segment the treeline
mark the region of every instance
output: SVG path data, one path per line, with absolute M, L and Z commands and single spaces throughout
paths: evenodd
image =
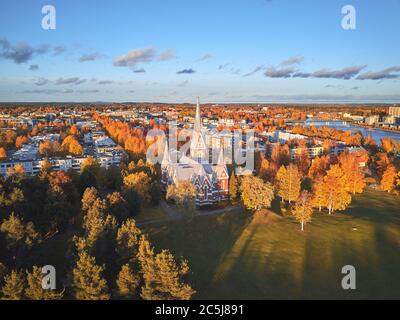
M 289 205 L 290 211 L 301 224 L 303 230 L 305 224 L 310 220 L 314 210 L 320 211 L 325 210 L 329 214 L 346 209 L 351 202 L 353 196 L 358 193 L 362 193 L 368 183 L 378 186 L 384 191 L 400 193 L 400 167 L 399 158 L 392 152 L 396 149 L 390 147 L 390 141 L 386 141 L 387 147 L 376 148 L 374 153 L 369 154 L 364 151 L 350 153 L 346 152 L 334 157 L 328 154 L 317 157 L 310 162 L 308 154 L 299 155 L 295 161 L 291 160 L 287 145 L 277 145 L 269 159 L 262 155 L 257 156 L 256 167 L 257 176 L 236 177 L 232 171 L 230 181 L 230 198 L 233 203 L 240 199 L 246 209 L 253 210 L 270 207 L 273 199 L 278 198 Z
M 145 163 L 141 160 L 107 170 L 103 169 L 93 158 L 89 157 L 81 167 L 82 173 L 57 171 L 52 171 L 50 166 L 44 166 L 37 176 L 32 177 L 25 174 L 22 167 L 18 167 L 5 178 L 0 180 L 0 246 L 5 249 L 0 252 L 0 296 L 4 299 L 126 299 L 190 299 L 195 292 L 187 282 L 189 271 L 188 262 L 183 259 L 176 259 L 169 250 L 156 251 L 147 238 L 136 225 L 134 217 L 139 211 L 156 204 L 160 199 L 159 182 L 159 171 L 155 166 Z M 56 263 L 57 271 L 57 290 L 46 290 L 41 287 L 42 275 L 40 266 Z M 59 252 L 59 245 L 64 248 Z

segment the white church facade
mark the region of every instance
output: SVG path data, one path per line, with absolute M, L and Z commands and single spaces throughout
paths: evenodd
M 191 181 L 195 186 L 197 190 L 196 205 L 201 206 L 210 205 L 228 198 L 229 184 L 229 177 L 227 167 L 224 159 L 223 148 L 220 147 L 217 164 L 210 163 L 210 150 L 206 143 L 205 136 L 207 132 L 204 132 L 201 120 L 199 99 L 197 99 L 196 114 L 190 144 L 190 156 L 182 155 L 176 161 L 172 161 L 178 153 L 176 150 L 169 150 L 167 142 L 165 148 L 161 164 L 162 176 L 161 184 L 165 187 L 171 184 L 177 184 L 181 181 Z

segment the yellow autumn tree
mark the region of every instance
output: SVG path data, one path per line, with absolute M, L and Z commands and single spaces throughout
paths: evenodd
M 79 143 L 77 140 L 73 140 L 70 144 L 69 147 L 69 153 L 70 153 L 74 155 L 82 155 L 83 153 L 83 148 Z
M 384 151 L 388 153 L 393 152 L 395 145 L 394 141 L 391 138 L 387 137 L 386 137 L 381 139 L 381 146 Z
M 1 147 L 0 148 L 0 159 L 3 159 L 7 157 L 7 152 L 5 148 Z
M 195 294 L 195 290 L 188 284 L 184 280 L 190 269 L 187 261 L 183 259 L 179 261 L 167 250 L 162 250 L 160 253 L 156 254 L 147 239 L 142 235 L 139 243 L 138 258 L 143 279 L 143 283 L 140 294 L 141 298 L 145 300 L 189 300 Z
M 313 191 L 313 195 L 312 202 L 314 208 L 318 208 L 319 211 L 321 211 L 323 206 L 324 208 L 326 205 L 326 200 L 324 194 L 324 182 L 322 177 L 318 176 L 315 180 L 312 187 Z
M 71 135 L 75 135 L 75 136 L 79 134 L 79 131 L 76 125 L 77 124 L 73 124 L 70 129 L 70 133 Z
M 382 178 L 380 182 L 380 185 L 383 191 L 391 192 L 395 187 L 396 183 L 397 172 L 394 166 L 392 165 L 390 165 L 385 171 L 382 176 Z
M 241 180 L 240 187 L 240 196 L 243 203 L 246 209 L 255 210 L 263 208 L 269 208 L 274 197 L 273 188 L 271 184 L 267 182 L 264 182 L 261 178 L 252 176 L 246 176 Z
M 135 191 L 138 196 L 143 203 L 149 203 L 151 200 L 151 179 L 146 173 L 141 171 L 136 173 L 128 174 L 128 175 L 124 177 L 123 182 L 126 189 Z
M 362 193 L 366 185 L 364 172 L 359 166 L 357 161 L 357 157 L 353 154 L 346 153 L 342 153 L 339 157 L 340 166 L 343 171 L 349 190 L 353 195 L 357 193 Z
M 277 173 L 276 178 L 277 194 L 284 200 L 291 202 L 296 200 L 299 196 L 301 187 L 301 176 L 298 169 L 297 165 L 291 164 L 288 167 L 281 166 Z
M 301 230 L 304 231 L 304 226 L 307 222 L 311 221 L 311 217 L 313 212 L 312 199 L 312 195 L 307 191 L 303 191 L 291 211 L 297 221 L 300 222 L 301 226 Z
M 339 165 L 331 165 L 331 166 L 323 180 L 323 186 L 322 191 L 324 199 L 324 203 L 328 210 L 329 214 L 337 210 L 345 210 L 351 201 L 351 197 L 349 193 L 349 187 L 345 176 L 342 170 Z
M 73 270 L 73 285 L 74 295 L 76 299 L 81 300 L 108 300 L 110 297 L 106 280 L 102 276 L 106 267 L 97 265 L 95 258 L 91 256 L 85 251 L 79 252 L 79 257 Z
M 172 200 L 187 213 L 191 213 L 195 210 L 196 204 L 197 188 L 189 181 L 180 181 L 177 185 L 173 184 L 167 187 L 166 198 L 168 200 Z
M 71 142 L 76 140 L 76 138 L 72 135 L 68 135 L 67 138 L 66 136 L 62 142 L 61 147 L 62 151 L 67 152 L 69 152 L 69 149 Z

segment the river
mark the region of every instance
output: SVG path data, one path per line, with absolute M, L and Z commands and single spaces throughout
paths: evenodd
M 356 126 L 347 122 L 341 121 L 320 121 L 308 120 L 304 122 L 304 126 L 313 126 L 318 127 L 325 126 L 332 127 L 339 130 L 346 131 L 350 131 L 354 132 L 359 131 L 363 134 L 364 137 L 371 135 L 374 140 L 375 140 L 377 144 L 380 144 L 380 140 L 385 137 L 389 137 L 395 140 L 400 140 L 400 132 L 395 132 L 387 131 L 376 128 L 367 128 Z

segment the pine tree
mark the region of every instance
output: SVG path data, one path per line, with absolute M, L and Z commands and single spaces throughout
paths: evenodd
M 25 234 L 25 229 L 23 223 L 20 218 L 12 212 L 8 219 L 4 219 L 4 220 L 0 227 L 0 231 L 5 234 L 6 242 L 7 240 L 7 246 L 10 248 L 15 248 L 24 240 Z
M 123 221 L 128 217 L 129 213 L 128 205 L 127 201 L 123 198 L 120 192 L 114 192 L 112 193 L 107 195 L 107 203 L 108 209 L 112 215 L 116 217 L 119 222 Z
M 2 290 L 2 295 L 3 293 L 2 299 L 5 300 L 21 300 L 25 298 L 24 295 L 24 291 L 26 284 L 26 280 L 23 273 L 12 269 L 11 273 L 4 278 L 4 284 Z
M 83 220 L 83 228 L 85 229 L 85 233 L 87 244 L 91 247 L 99 238 L 107 233 L 107 231 L 111 231 L 115 230 L 117 223 L 115 218 L 110 215 L 106 215 L 107 204 L 106 201 L 99 198 L 97 198 L 93 204 L 88 210 Z
M 295 219 L 301 223 L 301 230 L 304 231 L 304 226 L 307 222 L 311 221 L 311 217 L 313 212 L 311 195 L 307 191 L 303 191 L 300 196 L 292 210 L 292 214 L 294 215 Z
M 122 266 L 121 270 L 118 275 L 116 282 L 117 287 L 119 296 L 120 296 L 124 298 L 133 298 L 137 296 L 137 292 L 139 285 L 140 281 L 140 277 L 137 275 L 135 275 L 129 265 L 130 264 L 126 264 Z
M 0 262 L 0 288 L 2 287 L 4 278 L 8 273 L 8 269 L 4 264 Z
M 229 182 L 229 196 L 230 200 L 232 203 L 236 202 L 238 195 L 238 183 L 237 178 L 233 169 L 232 171 Z
M 33 270 L 30 274 L 27 270 L 27 287 L 25 290 L 25 296 L 30 299 L 35 300 L 57 300 L 62 298 L 64 292 L 59 292 L 59 293 L 54 290 L 50 289 L 43 289 L 42 284 L 43 275 L 41 268 L 37 267 L 38 266 L 33 266 Z
M 117 246 L 116 250 L 120 257 L 122 263 L 135 263 L 138 251 L 139 243 L 141 232 L 137 227 L 134 219 L 127 219 L 120 227 L 117 232 Z
M 189 270 L 187 261 L 183 260 L 178 264 L 172 254 L 167 250 L 162 251 L 156 255 L 145 237 L 143 235 L 140 241 L 138 257 L 141 265 L 141 270 L 143 275 L 144 283 L 141 290 L 141 297 L 146 300 L 187 300 L 191 298 L 195 292 L 190 285 L 186 284 L 182 281 L 182 277 L 188 274 Z
M 102 277 L 105 267 L 97 265 L 94 257 L 90 256 L 87 252 L 81 251 L 79 254 L 79 258 L 73 271 L 73 279 L 74 295 L 76 299 L 81 300 L 108 300 L 110 297 L 106 280 Z
M 82 210 L 86 211 L 87 210 L 91 207 L 92 207 L 95 201 L 99 198 L 99 194 L 96 188 L 92 187 L 88 187 L 90 188 L 86 188 L 83 194 L 82 199 Z
M 301 186 L 301 178 L 300 174 L 296 165 L 291 164 L 286 168 L 283 166 L 279 169 L 276 178 L 278 194 L 282 199 L 282 201 L 285 200 L 290 201 L 288 202 L 294 201 L 299 197 Z
M 142 204 L 149 204 L 151 200 L 151 180 L 149 176 L 144 172 L 140 171 L 140 172 L 129 174 L 128 175 L 124 177 L 123 182 L 127 190 L 132 190 L 136 192 L 136 193 L 139 197 Z M 139 167 L 139 163 L 138 161 L 138 165 Z

